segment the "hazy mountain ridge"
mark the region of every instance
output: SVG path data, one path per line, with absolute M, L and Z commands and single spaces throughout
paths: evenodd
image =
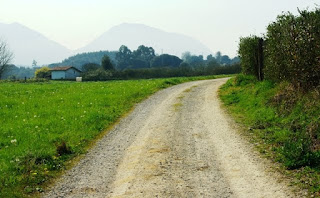
M 54 41 L 47 38 L 41 34 L 29 28 L 18 23 L 6 24 L 0 23 L 0 38 L 4 40 L 8 43 L 10 49 L 14 54 L 14 58 L 13 63 L 17 65 L 31 65 L 33 60 L 37 61 L 39 65 L 53 62 L 57 62 L 71 55 L 72 51 Z
M 131 49 L 135 49 L 142 45 L 153 47 L 158 55 L 163 53 L 175 55 L 181 57 L 182 53 L 186 51 L 189 51 L 194 54 L 207 56 L 206 55 L 212 54 L 211 50 L 199 41 L 194 39 L 191 37 L 176 33 L 169 33 L 159 29 L 151 27 L 141 24 L 133 24 L 126 23 L 119 25 L 112 28 L 108 31 L 103 34 L 92 42 L 86 46 L 78 50 L 78 52 L 96 51 L 105 50 L 118 50 L 121 45 L 126 45 Z
M 154 48 L 157 54 L 161 54 L 163 53 L 175 55 L 181 57 L 182 52 L 189 51 L 193 54 L 201 55 L 205 56 L 212 53 L 209 48 L 208 48 L 200 42 L 188 36 L 175 33 L 169 33 L 159 29 L 154 28 L 141 24 L 131 24 L 125 23 L 114 27 L 109 30 L 83 48 L 74 51 L 70 50 L 56 42 L 47 38 L 40 33 L 18 23 L 6 24 L 0 23 L 0 38 L 5 40 L 14 54 L 13 64 L 27 66 L 31 65 L 33 60 L 37 61 L 39 65 L 54 63 L 60 62 L 72 55 L 85 52 L 108 51 L 118 50 L 121 45 L 126 45 L 132 50 L 136 49 L 141 45 L 149 46 Z

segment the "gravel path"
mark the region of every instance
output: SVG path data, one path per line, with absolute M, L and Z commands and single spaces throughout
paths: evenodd
M 217 79 L 215 80 L 199 81 L 186 83 L 163 90 L 155 94 L 137 106 L 133 112 L 119 123 L 110 133 L 100 140 L 94 148 L 72 169 L 66 173 L 44 197 L 191 197 L 269 197 L 293 197 L 285 185 L 277 182 L 272 173 L 268 172 L 263 161 L 254 153 L 249 145 L 240 137 L 232 126 L 232 122 L 221 108 L 217 95 L 217 89 L 228 79 Z

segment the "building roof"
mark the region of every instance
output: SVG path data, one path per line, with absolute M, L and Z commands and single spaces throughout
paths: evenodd
M 49 70 L 54 71 L 66 71 L 72 68 L 80 72 L 82 71 L 72 66 L 65 66 L 63 67 L 58 67 L 52 68 Z

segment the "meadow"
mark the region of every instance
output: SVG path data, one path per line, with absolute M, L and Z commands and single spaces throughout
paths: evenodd
M 16 83 L 0 82 L 0 193 L 0 197 L 17 197 L 34 196 L 42 191 L 45 186 L 62 172 L 74 158 L 84 153 L 97 138 L 102 135 L 118 120 L 132 109 L 134 105 L 159 90 L 173 85 L 193 80 L 210 79 L 216 78 L 213 76 L 208 77 L 176 78 L 164 79 L 121 81 L 97 82 L 85 82 L 81 83 L 71 82 L 60 82 L 54 81 L 39 83 Z

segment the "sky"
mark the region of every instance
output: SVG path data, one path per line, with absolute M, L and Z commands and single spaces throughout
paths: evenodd
M 297 8 L 313 10 L 316 7 L 320 7 L 320 0 L 196 0 L 87 0 L 0 0 L 0 23 L 10 23 L 17 22 L 39 32 L 50 39 L 59 43 L 73 50 L 84 46 L 114 26 L 124 23 L 140 23 L 169 32 L 181 33 L 192 37 L 200 41 L 207 46 L 214 52 L 220 51 L 224 54 L 231 56 L 236 56 L 239 39 L 242 36 L 247 36 L 251 34 L 262 35 L 266 30 L 267 25 L 276 19 L 277 15 L 289 11 L 297 15 Z

